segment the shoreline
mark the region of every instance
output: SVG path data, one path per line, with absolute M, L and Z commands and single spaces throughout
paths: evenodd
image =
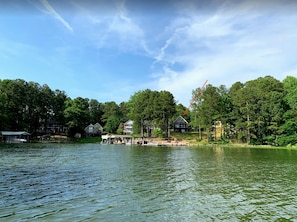
M 123 142 L 103 143 L 101 139 L 97 137 L 93 138 L 69 139 L 62 138 L 55 138 L 51 140 L 33 140 L 23 143 L 12 143 L 0 142 L 0 144 L 58 144 L 77 144 L 90 143 L 105 144 L 107 145 L 111 144 L 116 145 L 139 146 L 148 146 L 171 147 L 192 147 L 209 148 L 213 147 L 226 148 L 238 148 L 247 149 L 245 148 L 254 149 L 280 149 L 293 150 L 297 150 L 297 145 L 278 146 L 266 145 L 256 145 L 236 143 L 227 143 L 223 144 L 215 143 L 208 143 L 202 142 L 200 143 L 196 141 L 182 139 L 184 140 L 175 139 L 170 141 L 163 139 L 157 138 L 146 140 L 145 139 L 143 144 L 141 139 L 135 139 L 131 142 Z

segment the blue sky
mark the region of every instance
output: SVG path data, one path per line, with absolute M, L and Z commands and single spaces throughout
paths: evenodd
M 186 106 L 190 103 L 193 90 L 203 85 L 206 80 L 214 86 L 225 85 L 229 87 L 237 81 L 245 82 L 263 76 L 270 75 L 282 81 L 288 75 L 297 76 L 297 1 L 290 0 L 276 1 L 240 0 L 236 1 L 206 0 L 164 1 L 108 0 L 89 1 L 69 0 L 60 1 L 54 0 L 11 0 L 0 2 L 0 79 L 22 79 L 48 85 L 53 89 L 63 90 L 72 98 L 80 96 L 85 98 L 96 99 L 100 102 L 114 101 L 118 103 L 126 101 L 137 91 L 146 89 L 170 91 L 178 102 Z

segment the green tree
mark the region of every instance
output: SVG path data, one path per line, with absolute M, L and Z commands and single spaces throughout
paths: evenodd
M 89 100 L 86 98 L 78 97 L 74 99 L 73 100 L 69 99 L 65 102 L 65 107 L 64 114 L 69 128 L 70 136 L 74 136 L 75 133 L 84 133 L 83 128 L 89 124 Z
M 210 84 L 208 84 L 203 92 L 202 91 L 201 97 L 202 101 L 203 101 L 200 106 L 200 114 L 201 122 L 204 128 L 206 129 L 208 140 L 211 141 L 214 139 L 211 133 L 215 121 L 220 120 L 219 117 L 219 106 L 220 96 L 218 92 L 218 89 Z
M 233 110 L 233 106 L 231 98 L 229 94 L 229 90 L 225 85 L 221 85 L 218 87 L 219 99 L 218 104 L 219 108 L 218 121 L 220 121 L 221 125 L 220 130 L 220 139 L 225 141 L 230 139 L 231 131 L 231 127 L 230 127 L 232 123 L 230 114 L 231 114 Z
M 5 124 L 8 128 L 10 130 L 21 130 L 26 129 L 29 127 L 28 126 L 24 120 L 24 112 L 26 109 L 27 102 L 28 100 L 26 92 L 26 87 L 27 83 L 23 80 L 19 79 L 15 80 L 3 80 L 1 86 L 2 84 L 2 99 L 6 99 L 4 100 L 3 100 L 5 112 L 6 113 L 5 118 Z
M 5 90 L 4 87 L 4 82 L 0 80 L 0 130 L 1 130 L 9 129 L 9 118 L 7 109 L 8 101 L 7 95 Z
M 282 146 L 286 145 L 291 144 L 293 145 L 297 143 L 297 78 L 292 76 L 287 76 L 284 80 L 283 82 L 284 94 L 283 100 L 286 106 L 286 108 L 283 117 L 283 124 L 280 126 L 279 131 L 280 135 L 277 139 L 277 143 Z
M 233 139 L 239 140 L 244 143 L 243 139 L 246 139 L 246 133 L 245 135 L 246 129 L 246 120 L 245 116 L 242 115 L 240 111 L 241 106 L 242 105 L 237 102 L 241 99 L 240 96 L 240 91 L 244 86 L 244 84 L 240 82 L 235 82 L 231 87 L 229 90 L 228 95 L 231 101 L 231 111 L 229 114 L 228 122 L 229 126 L 228 127 L 228 136 L 229 138 L 235 140 Z
M 280 125 L 282 115 L 284 110 L 282 101 L 283 95 L 283 87 L 281 82 L 270 76 L 262 77 L 255 80 L 252 80 L 245 83 L 242 88 L 238 89 L 235 93 L 233 99 L 234 104 L 239 108 L 238 119 L 236 123 L 236 130 L 239 132 L 246 132 L 242 134 L 238 134 L 240 139 L 248 143 L 257 144 L 274 143 L 277 135 L 277 130 Z
M 169 120 L 173 117 L 176 112 L 176 104 L 173 96 L 170 92 L 166 91 L 162 91 L 160 92 L 156 91 L 152 91 L 148 89 L 136 92 L 135 94 L 131 96 L 127 104 L 129 110 L 128 117 L 134 121 L 133 128 L 133 132 L 139 132 L 143 135 L 146 128 L 149 136 L 151 132 L 148 132 L 148 126 L 160 127 L 168 137 L 169 135 L 168 131 L 169 127 Z
M 108 102 L 104 103 L 103 108 L 103 114 L 101 119 L 104 125 L 104 130 L 109 133 L 116 133 L 119 126 L 122 120 L 121 119 L 121 114 L 119 106 L 113 101 L 112 102 Z
M 104 128 L 106 132 L 111 133 L 118 133 L 121 131 L 118 131 L 120 123 L 121 123 L 121 118 L 120 120 L 119 116 L 118 116 L 113 115 L 108 117 Z
M 159 91 L 161 92 L 155 94 L 157 95 L 153 97 L 154 102 L 155 106 L 154 107 L 154 111 L 153 111 L 155 115 L 153 117 L 157 119 L 159 127 L 164 131 L 166 137 L 170 137 L 170 122 L 171 118 L 175 115 L 176 111 L 176 104 L 173 95 L 168 91 Z
M 102 116 L 104 113 L 104 105 L 96 100 L 95 99 L 91 99 L 89 103 L 90 115 L 90 123 L 92 123 L 94 124 L 98 122 L 101 125 L 103 125 Z
M 198 89 L 192 90 L 192 98 L 191 102 L 194 98 L 196 98 L 195 101 L 193 101 L 191 106 L 187 113 L 186 117 L 190 117 L 190 120 L 188 121 L 190 126 L 197 130 L 199 134 L 199 140 L 202 140 L 202 136 L 201 121 L 201 105 L 202 103 L 201 94 L 198 97 L 196 96 L 198 92 L 200 92 L 201 88 L 196 88 Z M 203 91 L 201 91 L 202 94 Z M 205 90 L 204 88 L 203 90 Z
M 283 84 L 283 86 L 285 93 L 284 99 L 285 101 L 289 106 L 292 110 L 297 110 L 297 78 L 292 76 L 288 76 L 284 79 Z
M 103 104 L 103 114 L 101 118 L 101 119 L 104 125 L 105 123 L 106 125 L 107 119 L 111 116 L 118 116 L 120 115 L 119 106 L 113 101 L 111 102 L 107 102 Z
M 184 113 L 187 108 L 182 104 L 181 103 L 177 104 L 176 103 L 175 111 L 176 109 L 175 114 L 173 117 L 173 120 L 177 119 L 179 116 L 183 116 L 187 121 L 190 121 L 190 116 L 188 115 L 184 116 Z
M 27 130 L 34 133 L 42 124 L 46 125 L 47 120 L 53 117 L 55 106 L 54 100 L 55 96 L 54 92 L 46 85 L 41 86 L 37 83 L 33 82 L 27 82 L 18 78 L 17 80 L 5 80 L 1 81 L 0 87 L 1 97 L 1 112 L 2 124 L 1 128 L 8 130 Z M 63 112 L 63 110 L 59 112 Z
M 69 98 L 68 98 L 65 92 L 60 90 L 56 90 L 54 91 L 53 106 L 53 115 L 52 117 L 55 122 L 56 120 L 56 123 L 62 126 L 66 124 L 66 120 L 65 118 L 64 111 L 66 108 L 66 101 L 71 99 Z
M 54 92 L 50 89 L 48 85 L 42 85 L 44 86 L 40 87 L 38 100 L 36 104 L 36 108 L 38 111 L 38 115 L 40 119 L 42 124 L 43 124 L 45 129 L 46 129 L 47 125 L 49 120 L 53 118 L 54 114 L 54 107 L 53 109 L 54 101 Z M 36 131 L 36 127 L 38 127 L 37 125 L 35 128 Z
M 120 116 L 123 123 L 124 122 L 125 122 L 129 120 L 128 115 L 129 110 L 127 102 L 121 102 L 119 105 Z
M 128 115 L 129 119 L 133 120 L 134 121 L 133 126 L 133 132 L 137 133 L 141 133 L 143 136 L 144 125 L 145 121 L 149 121 L 153 119 L 153 109 L 154 103 L 153 105 L 152 101 L 150 105 L 150 101 L 153 97 L 154 96 L 150 95 L 152 91 L 148 89 L 147 89 L 143 91 L 139 91 L 135 93 L 130 98 L 130 99 L 127 104 L 129 110 Z

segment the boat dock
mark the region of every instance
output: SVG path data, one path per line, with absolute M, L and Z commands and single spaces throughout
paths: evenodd
M 121 144 L 132 145 L 133 143 L 133 137 L 128 135 L 118 135 L 109 134 L 105 135 L 102 135 L 102 143 L 105 144 Z
M 106 135 L 102 135 L 102 144 L 121 144 L 132 145 L 151 146 L 186 146 L 190 144 L 184 142 L 178 141 L 168 141 L 160 140 L 152 138 L 138 137 L 134 137 L 130 135 L 120 135 L 108 134 Z

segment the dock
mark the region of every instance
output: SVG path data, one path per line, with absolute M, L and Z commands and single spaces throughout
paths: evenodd
M 190 145 L 186 142 L 176 141 L 171 141 L 161 140 L 153 138 L 140 137 L 136 137 L 129 135 L 122 135 L 108 134 L 106 135 L 102 135 L 102 144 L 122 144 L 129 145 L 148 146 L 187 146 Z
M 132 145 L 133 143 L 133 137 L 128 135 L 120 135 L 108 134 L 106 135 L 102 135 L 102 143 L 105 144 L 121 144 Z

